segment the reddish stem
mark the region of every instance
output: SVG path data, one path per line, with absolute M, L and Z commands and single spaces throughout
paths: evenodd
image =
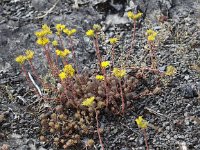
M 150 48 L 151 56 L 151 62 L 152 60 L 151 64 L 152 62 L 152 68 L 155 69 L 157 68 L 157 64 L 155 50 L 155 46 L 153 42 L 148 43 L 150 44 L 150 46 L 151 50 Z
M 22 71 L 24 75 L 25 76 L 27 81 L 28 81 L 30 87 L 31 87 L 30 80 L 27 73 L 26 68 L 25 70 L 24 65 L 20 66 L 22 67 Z
M 120 93 L 122 101 L 122 112 L 124 116 L 124 114 L 125 104 L 123 94 L 122 85 L 121 80 L 121 78 L 119 82 L 120 86 Z
M 54 67 L 56 66 L 54 65 L 52 59 L 50 55 L 49 49 L 49 45 L 47 48 L 44 46 L 44 50 L 46 58 L 48 62 L 53 76 L 56 77 L 57 77 L 56 72 L 59 70 L 55 71 L 55 69 Z
M 102 68 L 103 73 L 105 80 L 104 79 L 104 84 L 106 92 L 106 107 L 108 107 L 109 102 L 108 89 L 107 82 L 108 84 L 106 72 L 105 68 Z
M 114 50 L 114 45 L 112 45 L 111 51 L 112 63 L 112 69 L 114 66 L 114 59 L 115 55 Z
M 144 128 L 143 131 L 145 141 L 146 149 L 147 150 L 149 150 L 149 148 L 147 140 L 146 130 Z
M 128 59 L 128 58 L 131 54 L 131 52 L 133 48 L 135 43 L 135 39 L 136 27 L 136 21 L 135 19 L 133 25 L 133 29 L 132 38 L 131 47 L 128 51 L 127 55 L 126 56 L 126 63 Z
M 33 64 L 32 65 L 32 60 L 30 60 L 28 61 L 30 66 L 33 73 L 33 74 L 42 85 L 43 86 L 45 87 L 45 85 L 41 78 L 39 77 L 38 73 L 37 73 L 35 68 Z
M 104 146 L 102 141 L 99 128 L 98 115 L 97 110 L 95 110 L 96 114 L 96 119 L 97 127 L 97 131 L 99 139 L 102 149 L 103 150 L 104 150 Z
M 100 70 L 102 71 L 101 68 L 101 62 L 102 62 L 99 48 L 98 39 L 98 35 L 96 32 L 95 37 L 93 41 L 96 51 L 96 53 L 97 57 Z

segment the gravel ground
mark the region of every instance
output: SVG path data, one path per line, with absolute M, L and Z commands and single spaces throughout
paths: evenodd
M 19 66 L 13 61 L 15 57 L 26 49 L 34 49 L 38 58 L 33 61 L 37 68 L 39 68 L 42 74 L 44 68 L 41 49 L 34 43 L 36 39 L 33 35 L 34 31 L 38 30 L 43 23 L 53 26 L 57 23 L 62 23 L 68 26 L 77 28 L 79 32 L 75 39 L 76 53 L 79 59 L 79 64 L 82 69 L 94 68 L 95 56 L 95 52 L 88 38 L 83 36 L 85 31 L 90 28 L 95 23 L 100 23 L 105 31 L 105 37 L 111 37 L 116 34 L 122 38 L 118 47 L 117 45 L 116 52 L 118 56 L 123 53 L 122 49 L 126 49 L 131 41 L 131 23 L 124 14 L 129 10 L 139 9 L 145 14 L 137 28 L 137 41 L 134 48 L 134 55 L 131 56 L 130 62 L 141 66 L 141 61 L 148 61 L 145 48 L 146 41 L 144 35 L 146 29 L 151 28 L 158 30 L 159 46 L 157 50 L 158 61 L 160 70 L 165 70 L 167 65 L 173 65 L 177 70 L 176 75 L 165 79 L 159 93 L 155 95 L 142 98 L 135 100 L 134 107 L 128 109 L 124 117 L 114 116 L 106 114 L 99 117 L 101 125 L 104 129 L 102 136 L 105 148 L 109 150 L 141 150 L 145 149 L 144 138 L 134 121 L 140 114 L 149 122 L 150 126 L 147 130 L 148 141 L 150 149 L 163 150 L 188 149 L 200 150 L 200 98 L 199 100 L 200 85 L 200 2 L 196 0 L 157 0 L 126 2 L 122 0 L 114 0 L 113 4 L 107 0 L 91 1 L 87 0 L 78 2 L 79 9 L 72 0 L 66 1 L 46 0 L 0 0 L 0 95 L 0 147 L 6 144 L 12 150 L 33 150 L 37 149 L 41 150 L 52 149 L 51 145 L 42 143 L 37 139 L 40 134 L 39 110 L 47 106 L 43 104 L 32 104 L 39 99 L 26 84 L 24 78 L 20 72 Z M 105 52 L 108 48 L 103 44 L 99 46 L 103 52 L 105 58 L 108 58 Z M 99 141 L 96 135 L 95 149 L 100 149 Z M 163 16 L 168 16 L 166 20 L 162 21 Z M 55 5 L 51 12 L 47 12 Z

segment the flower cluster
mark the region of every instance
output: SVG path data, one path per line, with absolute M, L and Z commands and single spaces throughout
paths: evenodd
M 53 47 L 54 46 L 58 46 L 58 42 L 59 41 L 55 40 L 53 41 L 52 42 Z
M 49 43 L 49 39 L 46 37 L 41 37 L 43 38 L 38 38 L 37 43 L 39 45 L 44 46 L 48 44 Z
M 101 62 L 101 67 L 103 68 L 107 68 L 110 64 L 110 62 L 108 61 L 105 61 Z
M 26 60 L 32 60 L 34 56 L 34 51 L 30 50 L 26 50 L 25 53 L 25 55 L 20 55 L 17 57 L 16 57 L 15 61 L 22 65 Z
M 57 35 L 61 35 L 62 31 L 65 29 L 65 25 L 61 24 L 56 24 L 56 28 L 57 32 L 56 33 Z
M 73 77 L 75 73 L 75 70 L 71 64 L 67 64 L 69 65 L 65 65 L 63 69 L 60 73 L 59 76 L 61 80 L 63 80 L 70 77 Z
M 16 57 L 15 61 L 18 63 L 22 65 L 26 60 L 26 56 L 20 55 L 17 57 Z
M 45 23 L 43 26 L 42 24 L 42 29 L 40 31 L 36 31 L 35 33 L 36 37 L 40 38 L 44 37 L 48 35 L 51 35 L 52 33 L 51 28 L 50 30 L 50 26 L 49 28 Z
M 114 68 L 113 71 L 113 75 L 118 78 L 121 78 L 125 76 L 126 74 L 126 70 L 124 69 Z
M 27 60 L 29 60 L 33 59 L 34 55 L 34 51 L 30 50 L 26 50 L 25 52 L 26 56 L 25 56 Z
M 167 68 L 165 74 L 165 75 L 172 76 L 176 73 L 176 68 L 171 65 L 167 66 Z
M 75 70 L 71 64 L 67 64 L 69 65 L 65 65 L 63 69 L 63 72 L 65 72 L 68 78 L 69 77 L 73 77 L 75 73 Z
M 94 37 L 96 32 L 99 32 L 101 30 L 101 26 L 97 24 L 94 24 L 93 27 L 93 29 L 89 29 L 86 33 L 87 36 L 90 37 Z
M 91 29 L 87 31 L 86 34 L 88 37 L 94 37 L 94 30 Z
M 76 29 L 71 29 L 71 30 L 67 28 L 66 27 L 63 31 L 66 35 L 70 37 L 74 35 L 77 31 Z
M 96 79 L 99 80 L 104 80 L 104 76 L 102 75 L 96 75 Z
M 148 123 L 145 119 L 144 120 L 142 116 L 140 116 L 135 120 L 139 128 L 144 129 L 146 129 L 148 125 Z
M 137 20 L 141 18 L 143 14 L 143 13 L 140 12 L 136 14 L 132 13 L 134 12 L 129 11 L 127 14 L 127 15 L 130 19 Z
M 157 32 L 153 31 L 155 30 L 150 29 L 146 31 L 146 33 L 148 36 L 148 41 L 155 41 L 156 35 L 157 37 Z
M 119 41 L 118 40 L 117 38 L 110 38 L 109 40 L 110 44 L 114 45 L 115 44 Z
M 43 46 L 44 46 L 49 43 L 49 38 L 48 40 L 47 36 L 52 34 L 52 32 L 50 28 L 45 24 L 43 26 L 42 24 L 42 29 L 39 31 L 35 32 L 35 34 L 38 39 L 37 40 L 37 44 Z
M 95 98 L 93 95 L 92 97 L 85 99 L 82 103 L 83 107 L 84 106 L 90 107 L 93 103 Z
M 100 31 L 101 30 L 101 26 L 98 24 L 94 24 L 93 26 L 93 30 L 96 31 Z
M 66 49 L 63 50 L 65 51 L 59 50 L 57 50 L 55 51 L 57 56 L 59 56 L 63 58 L 70 54 L 71 53 L 70 50 Z
M 59 75 L 60 79 L 63 80 L 67 78 L 67 76 L 65 72 L 60 72 Z

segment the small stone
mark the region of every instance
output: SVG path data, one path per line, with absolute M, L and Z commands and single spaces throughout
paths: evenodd
M 145 140 L 141 137 L 142 138 L 138 138 L 138 141 L 139 145 L 143 145 L 144 141 Z
M 189 120 L 185 120 L 185 125 L 189 125 L 190 123 L 190 121 Z
M 188 80 L 190 77 L 191 76 L 187 75 L 183 78 L 186 80 Z
M 169 134 L 165 137 L 168 139 L 170 139 L 170 135 Z
M 1 126 L 4 130 L 4 128 L 8 128 L 12 125 L 9 123 L 5 123 Z
M 174 135 L 174 139 L 177 139 L 179 137 L 176 135 Z
M 185 85 L 182 89 L 184 98 L 193 98 L 198 96 L 197 92 L 195 90 L 192 86 L 193 85 Z
M 170 130 L 170 126 L 166 126 L 166 130 Z

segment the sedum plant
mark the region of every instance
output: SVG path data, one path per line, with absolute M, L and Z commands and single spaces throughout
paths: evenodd
M 150 53 L 152 57 L 151 61 L 152 65 L 149 67 L 144 68 L 140 67 L 125 67 L 115 63 L 116 58 L 115 53 L 116 44 L 119 42 L 119 39 L 114 37 L 109 38 L 109 42 L 111 46 L 111 60 L 103 60 L 99 46 L 101 26 L 96 24 L 85 33 L 92 41 L 95 49 L 97 61 L 97 67 L 95 72 L 79 73 L 75 52 L 75 48 L 73 44 L 74 36 L 78 31 L 75 29 L 69 29 L 63 24 L 56 24 L 55 27 L 56 30 L 55 35 L 48 26 L 49 25 L 43 24 L 41 30 L 35 32 L 37 39 L 36 43 L 41 46 L 43 52 L 48 64 L 48 69 L 52 77 L 55 81 L 54 83 L 43 81 L 34 67 L 33 61 L 35 52 L 31 50 L 26 50 L 24 55 L 20 55 L 15 59 L 20 65 L 29 85 L 35 88 L 38 96 L 45 100 L 52 100 L 52 104 L 54 107 L 49 115 L 49 112 L 40 114 L 41 130 L 40 140 L 44 142 L 51 142 L 55 147 L 60 148 L 69 149 L 74 146 L 85 143 L 85 147 L 92 147 L 95 143 L 91 137 L 94 136 L 96 126 L 98 136 L 102 149 L 104 149 L 103 141 L 101 136 L 102 130 L 99 126 L 99 115 L 103 112 L 109 112 L 115 115 L 125 115 L 127 109 L 133 104 L 133 100 L 148 95 L 152 95 L 152 87 L 157 87 L 157 81 L 154 85 L 150 85 L 143 88 L 143 91 L 140 90 L 137 95 L 134 94 L 138 86 L 150 77 L 152 80 L 152 76 L 163 74 L 157 69 L 157 65 L 154 47 L 154 40 L 156 40 L 157 32 L 151 30 L 147 30 L 148 42 L 151 47 Z M 142 13 L 134 14 L 130 11 L 127 16 L 134 21 L 132 45 L 135 40 L 136 24 L 137 20 L 142 17 Z M 140 116 L 136 121 L 139 127 L 144 127 L 144 123 Z M 38 89 L 48 89 L 50 94 L 46 95 Z M 68 56 L 72 53 L 73 57 L 73 63 L 70 64 Z M 37 81 L 41 83 L 40 88 L 36 83 L 31 76 L 31 73 Z M 84 142 L 80 139 L 90 137 L 86 142 Z M 55 39 L 50 39 L 48 35 L 54 35 Z M 64 40 L 68 41 L 69 45 L 65 45 Z M 27 66 L 31 66 L 31 70 L 26 69 Z M 168 75 L 175 71 L 168 71 Z M 127 53 L 127 58 L 130 53 L 130 49 Z M 62 49 L 57 49 L 59 45 Z M 57 60 L 60 59 L 61 63 Z

